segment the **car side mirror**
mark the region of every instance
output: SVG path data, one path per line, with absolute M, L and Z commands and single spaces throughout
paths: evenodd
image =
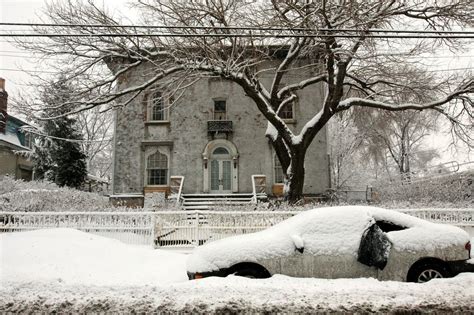
M 358 252 L 358 256 L 357 261 L 368 266 L 374 266 L 382 270 L 384 269 L 387 263 L 390 250 L 392 245 L 387 236 L 378 226 L 377 224 L 373 224 L 365 231 L 362 237 Z
M 298 235 L 292 235 L 290 236 L 294 244 L 295 248 L 298 252 L 303 253 L 304 251 L 304 240 Z

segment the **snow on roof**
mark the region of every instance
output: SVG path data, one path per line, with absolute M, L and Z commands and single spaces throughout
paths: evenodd
M 23 146 L 20 141 L 17 135 L 8 132 L 4 134 L 2 133 L 0 133 L 0 141 L 3 141 L 18 147 L 25 150 L 31 150 L 28 148 Z
M 364 206 L 346 206 L 338 207 L 318 208 L 301 213 L 270 228 L 260 232 L 227 238 L 209 243 L 195 249 L 193 255 L 188 259 L 187 266 L 189 272 L 199 272 L 216 270 L 229 267 L 240 262 L 254 262 L 289 255 L 295 251 L 295 246 L 303 244 L 306 252 L 316 255 L 357 255 L 358 250 L 363 232 L 376 220 L 386 221 L 408 227 L 406 230 L 390 232 L 386 233 L 396 249 L 403 250 L 416 250 L 424 248 L 429 250 L 450 245 L 464 245 L 469 239 L 468 234 L 459 228 L 429 222 L 396 211 Z

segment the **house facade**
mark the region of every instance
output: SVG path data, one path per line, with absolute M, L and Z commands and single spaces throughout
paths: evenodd
M 20 119 L 8 114 L 8 94 L 5 89 L 5 80 L 0 77 L 0 176 L 7 175 L 17 179 L 28 180 L 32 180 L 33 176 L 33 165 L 31 161 L 16 152 L 21 151 L 30 151 L 32 147 L 32 143 L 33 139 L 31 134 L 23 132 L 21 128 L 29 125 Z
M 170 176 L 184 176 L 183 193 L 252 193 L 252 175 L 266 175 L 266 191 L 268 195 L 281 195 L 283 188 L 283 176 L 280 164 L 265 134 L 267 127 L 267 122 L 254 103 L 237 84 L 218 77 L 209 77 L 201 79 L 186 88 L 177 101 L 166 91 L 152 89 L 128 105 L 116 111 L 115 122 L 112 194 L 145 194 L 153 192 L 169 192 Z M 326 146 L 326 130 L 322 130 L 314 140 L 307 153 L 305 166 L 306 172 L 304 193 L 310 195 L 323 193 L 330 186 L 328 157 Z M 298 101 L 292 106 L 287 108 L 280 114 L 288 123 L 291 129 L 299 132 L 305 123 L 318 111 L 323 99 L 323 86 L 315 85 L 298 93 Z M 124 87 L 143 79 L 139 72 L 144 70 L 139 68 L 136 73 L 123 77 L 120 83 Z M 304 78 L 304 70 L 292 76 L 295 81 Z M 267 84 L 272 82 L 269 76 Z

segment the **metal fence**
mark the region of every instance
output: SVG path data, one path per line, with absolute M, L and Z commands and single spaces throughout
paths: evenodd
M 23 231 L 47 228 L 71 228 L 112 238 L 131 244 L 163 246 L 167 247 L 196 246 L 211 241 L 237 235 L 255 232 L 274 225 L 298 213 L 297 211 L 196 211 L 128 212 L 0 212 L 0 233 L 4 232 Z M 470 230 L 474 230 L 474 209 L 445 209 L 441 210 L 427 209 L 400 209 L 399 211 L 434 222 L 452 224 Z

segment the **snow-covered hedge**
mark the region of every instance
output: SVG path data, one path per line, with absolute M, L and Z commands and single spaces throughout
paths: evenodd
M 391 207 L 403 208 L 415 205 L 421 205 L 433 207 L 472 207 L 474 204 L 474 198 L 473 194 L 474 188 L 474 172 L 469 173 L 459 174 L 451 176 L 434 178 L 430 180 L 420 181 L 412 183 L 402 183 L 398 182 L 386 183 L 374 187 L 376 194 L 376 199 L 382 206 Z
M 119 208 L 114 208 L 110 206 L 108 198 L 94 193 L 85 192 L 65 187 L 59 187 L 53 183 L 49 182 L 37 181 L 26 182 L 19 180 L 15 180 L 7 176 L 0 178 L 0 211 L 25 211 L 29 212 L 46 211 L 115 211 Z M 121 208 L 119 209 L 123 211 L 127 209 Z

